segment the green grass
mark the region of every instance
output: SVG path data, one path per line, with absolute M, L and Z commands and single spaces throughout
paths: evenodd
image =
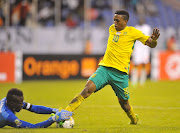
M 18 133 L 29 133 L 31 132 L 36 133 L 47 132 L 51 133 L 58 132 L 77 133 L 81 132 L 90 133 L 94 132 L 101 133 L 99 132 L 112 133 L 134 133 L 138 132 L 143 133 L 169 133 L 180 132 L 180 81 L 170 81 L 152 82 L 148 81 L 143 87 L 132 88 L 130 84 L 130 100 L 129 100 L 135 111 L 139 116 L 140 119 L 138 125 L 130 125 L 128 124 L 130 121 L 119 105 L 118 101 L 113 91 L 110 86 L 107 86 L 103 89 L 96 93 L 91 95 L 88 99 L 85 100 L 77 110 L 75 110 L 75 114 L 73 117 L 75 121 L 75 125 L 73 129 L 64 129 L 56 128 L 54 124 L 46 129 L 16 129 L 9 127 L 5 127 L 2 129 L 0 129 L 0 133 L 9 133 L 13 132 Z M 61 107 L 65 108 L 77 93 L 79 93 L 84 87 L 86 80 L 61 80 L 59 81 L 27 81 L 20 84 L 0 84 L 0 99 L 6 96 L 8 90 L 13 87 L 16 87 L 24 91 L 24 95 L 25 101 L 38 105 L 42 105 L 57 108 Z M 25 110 L 23 110 L 16 115 L 21 119 L 29 122 L 34 124 L 48 119 L 51 115 L 42 115 L 29 112 Z

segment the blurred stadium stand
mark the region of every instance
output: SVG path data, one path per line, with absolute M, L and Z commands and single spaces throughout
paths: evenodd
M 160 44 L 159 43 L 158 49 L 166 49 L 166 42 L 171 36 L 175 36 L 178 43 L 177 47 L 180 48 L 180 38 L 180 8 L 179 10 L 180 1 L 176 0 L 170 0 L 172 1 L 164 0 L 0 0 L 0 20 L 1 34 L 3 34 L 1 30 L 6 30 L 6 35 L 2 35 L 0 38 L 0 50 L 6 50 L 8 49 L 14 51 L 13 47 L 9 44 L 8 46 L 9 40 L 12 40 L 11 33 L 11 28 L 18 30 L 18 28 L 23 28 L 28 29 L 32 32 L 43 27 L 45 28 L 49 27 L 53 28 L 58 26 L 62 27 L 75 28 L 81 28 L 84 35 L 84 42 L 87 38 L 91 40 L 91 29 L 104 26 L 107 29 L 113 22 L 113 15 L 115 10 L 121 9 L 125 9 L 129 11 L 130 15 L 130 19 L 128 23 L 129 26 L 134 26 L 138 24 L 138 20 L 140 17 L 144 17 L 147 24 L 148 24 L 152 27 L 157 27 L 161 29 L 161 36 L 159 40 Z M 81 53 L 77 54 L 83 54 L 83 51 L 81 49 Z M 21 50 L 24 52 L 27 50 Z M 62 28 L 57 28 L 60 30 Z M 34 36 L 32 36 L 33 41 Z M 102 55 L 104 51 L 101 53 Z
M 175 42 L 175 46 L 174 50 L 178 51 L 180 48 L 180 0 L 106 0 L 0 0 L 0 51 L 22 52 L 24 54 L 42 54 L 49 55 L 47 54 L 68 55 L 103 55 L 105 51 L 108 37 L 108 28 L 113 22 L 114 12 L 119 9 L 125 9 L 129 11 L 130 17 L 128 24 L 128 26 L 134 26 L 138 24 L 139 18 L 144 17 L 147 24 L 154 28 L 156 27 L 160 29 L 161 36 L 158 40 L 158 45 L 154 52 L 167 49 L 167 42 Z M 168 41 L 172 39 L 173 37 L 173 41 Z

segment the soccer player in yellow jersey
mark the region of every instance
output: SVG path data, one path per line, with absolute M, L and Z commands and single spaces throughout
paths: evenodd
M 109 84 L 112 88 L 116 94 L 117 97 L 122 108 L 130 119 L 131 120 L 130 124 L 137 124 L 138 120 L 138 116 L 134 113 L 132 106 L 130 105 L 128 101 L 129 97 L 128 84 L 129 78 L 128 74 L 131 54 L 132 54 L 134 46 L 135 41 L 138 40 L 142 42 L 143 44 L 148 46 L 152 48 L 156 47 L 157 43 L 156 39 L 157 40 L 160 34 L 158 29 L 157 28 L 153 29 L 153 32 L 151 36 L 147 36 L 145 35 L 140 31 L 132 27 L 127 26 L 127 23 L 129 19 L 129 13 L 123 10 L 119 10 L 115 12 L 114 19 L 114 24 L 111 25 L 109 29 L 109 37 L 106 51 L 104 57 L 99 64 L 100 67 L 97 69 L 95 73 L 91 75 L 86 84 L 85 88 L 78 94 L 74 97 L 74 98 L 66 108 L 66 110 L 70 111 L 74 111 L 81 103 L 84 99 L 88 97 L 94 92 L 96 92 L 101 89 L 105 86 Z

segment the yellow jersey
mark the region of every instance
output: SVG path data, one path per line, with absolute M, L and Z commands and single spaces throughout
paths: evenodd
M 126 26 L 125 29 L 121 30 L 122 31 L 117 31 L 114 24 L 112 24 L 109 28 L 109 35 L 107 47 L 106 51 L 103 58 L 98 65 L 103 66 L 115 68 L 123 72 L 129 73 L 130 59 L 130 58 L 134 48 L 135 41 L 138 40 L 145 44 L 145 43 L 149 37 L 149 36 L 144 35 L 141 31 L 138 30 L 133 27 Z

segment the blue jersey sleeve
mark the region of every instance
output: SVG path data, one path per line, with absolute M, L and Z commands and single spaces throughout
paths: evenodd
M 33 124 L 20 120 L 22 124 L 18 127 L 20 128 L 46 128 L 50 126 L 53 122 L 53 121 L 50 117 L 48 120 L 35 124 Z
M 23 109 L 30 110 L 28 111 L 34 112 L 40 114 L 48 114 L 55 113 L 59 110 L 57 109 L 56 109 L 48 107 L 37 105 L 33 105 L 29 103 L 25 102 L 23 102 Z
M 9 126 L 17 128 L 45 128 L 49 127 L 53 122 L 54 124 L 54 122 L 51 117 L 47 120 L 36 124 L 32 124 L 22 120 L 19 119 L 15 116 L 16 115 L 11 112 L 9 112 L 9 114 L 7 118 L 6 119 L 6 124 Z

